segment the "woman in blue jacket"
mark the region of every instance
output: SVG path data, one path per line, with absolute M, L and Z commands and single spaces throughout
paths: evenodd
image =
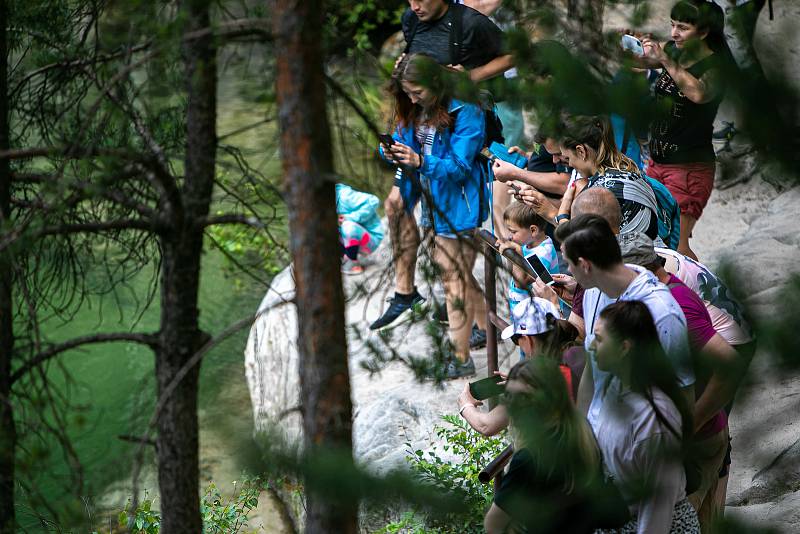
M 422 201 L 422 213 L 419 225 L 434 234 L 432 257 L 439 268 L 446 295 L 451 340 L 454 348 L 446 372 L 448 379 L 474 374 L 474 365 L 469 353 L 469 339 L 473 322 L 485 329 L 485 305 L 480 288 L 472 274 L 476 253 L 475 246 L 467 236 L 485 220 L 488 212 L 487 194 L 481 163 L 477 157 L 484 143 L 484 115 L 479 106 L 457 100 L 448 93 L 447 70 L 429 57 L 421 54 L 411 54 L 404 57 L 395 68 L 389 89 L 394 98 L 396 127 L 391 146 L 381 145 L 382 155 L 388 160 L 401 166 L 402 174 L 398 184 L 406 211 L 412 213 L 418 201 Z

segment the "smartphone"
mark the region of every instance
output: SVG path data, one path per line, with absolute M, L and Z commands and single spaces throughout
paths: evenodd
M 549 272 L 536 254 L 532 254 L 525 258 L 528 263 L 540 279 L 547 285 L 553 285 L 555 281 L 554 280 Z
M 639 39 L 629 34 L 626 34 L 621 37 L 621 45 L 624 50 L 628 50 L 632 52 L 638 56 L 643 56 L 644 52 L 643 45 Z
M 383 145 L 387 147 L 391 147 L 395 142 L 392 136 L 388 134 L 384 133 L 378 135 L 378 137 L 380 141 Z
M 473 382 L 469 384 L 470 394 L 477 400 L 484 400 L 499 395 L 504 392 L 506 386 L 497 384 L 504 379 L 498 375 L 490 377 Z
M 527 167 L 528 159 L 516 152 L 509 153 L 509 149 L 507 146 L 497 142 L 493 142 L 487 149 L 497 158 L 523 169 Z

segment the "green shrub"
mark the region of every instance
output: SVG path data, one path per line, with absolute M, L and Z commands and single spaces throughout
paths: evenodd
M 441 426 L 435 426 L 434 432 L 443 443 L 441 450 L 446 453 L 451 453 L 457 457 L 455 463 L 442 459 L 437 449 L 426 452 L 409 448 L 407 459 L 413 472 L 424 482 L 444 493 L 457 493 L 464 496 L 464 508 L 460 512 L 437 515 L 426 515 L 415 509 L 404 514 L 401 519 L 386 526 L 381 532 L 385 534 L 401 533 L 438 534 L 483 532 L 483 517 L 493 498 L 493 484 L 482 484 L 478 479 L 479 472 L 507 446 L 503 435 L 487 439 L 476 432 L 459 416 L 446 415 L 441 418 L 448 424 Z
M 203 523 L 203 534 L 230 534 L 240 532 L 242 528 L 247 527 L 247 518 L 250 512 L 257 507 L 259 495 L 267 487 L 258 477 L 256 479 L 246 479 L 237 494 L 234 482 L 234 493 L 226 499 L 221 494 L 215 484 L 211 483 L 206 489 L 201 499 L 200 507 Z M 119 515 L 118 521 L 120 527 L 129 528 L 132 534 L 158 534 L 160 530 L 160 513 L 152 509 L 152 500 L 146 497 L 132 513 L 127 507 Z

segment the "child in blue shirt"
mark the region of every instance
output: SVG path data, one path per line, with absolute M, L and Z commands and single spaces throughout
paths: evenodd
M 359 258 L 372 253 L 382 241 L 384 234 L 380 218 L 376 210 L 380 200 L 374 195 L 356 190 L 345 184 L 336 183 L 336 204 L 339 223 L 339 237 L 342 250 L 342 273 L 347 274 L 359 274 L 363 272 L 363 267 L 359 262 Z
M 500 246 L 501 251 L 511 247 L 526 258 L 534 255 L 538 256 L 545 268 L 552 274 L 559 273 L 558 260 L 555 247 L 551 238 L 545 234 L 546 222 L 531 206 L 520 202 L 514 202 L 507 207 L 503 215 L 505 224 L 510 234 L 506 237 L 509 241 L 502 242 Z M 530 286 L 532 279 L 520 269 L 515 266 L 512 271 L 512 279 L 510 283 L 508 297 L 511 310 L 518 303 L 525 299 L 530 297 Z

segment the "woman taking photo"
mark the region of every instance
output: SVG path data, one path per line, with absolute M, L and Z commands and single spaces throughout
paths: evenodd
M 603 532 L 637 533 L 700 533 L 697 514 L 686 498 L 686 474 L 683 459 L 685 455 L 684 433 L 690 434 L 693 427 L 690 412 L 682 395 L 673 369 L 662 349 L 652 317 L 646 305 L 639 301 L 620 301 L 606 307 L 599 315 L 594 330 L 595 337 L 590 348 L 594 353 L 598 368 L 609 373 L 604 401 L 597 416 L 590 421 L 600 449 L 605 467 L 628 502 L 633 519 L 621 529 Z
M 569 380 L 570 386 L 576 388 L 581 376 L 574 377 L 572 369 L 581 370 L 583 362 L 576 362 L 572 367 L 562 364 L 564 354 L 570 348 L 576 345 L 577 329 L 569 322 L 559 319 L 560 312 L 557 306 L 546 300 L 536 296 L 522 301 L 512 309 L 511 318 L 512 323 L 501 334 L 502 339 L 511 339 L 523 352 L 527 359 L 549 359 L 559 364 L 565 379 Z M 467 383 L 458 398 L 459 413 L 473 429 L 485 436 L 493 436 L 505 429 L 509 423 L 508 411 L 505 406 L 499 405 L 487 413 L 478 409 L 483 403 L 474 398 Z M 569 395 L 573 400 L 577 391 L 568 388 Z
M 724 95 L 723 75 L 734 63 L 723 34 L 724 17 L 719 7 L 704 0 L 680 0 L 671 10 L 671 40 L 663 44 L 648 38 L 641 39 L 645 55 L 638 59 L 639 64 L 648 68 L 663 69 L 654 86 L 657 107 L 665 112 L 651 124 L 649 147 L 652 161 L 648 168 L 648 174 L 666 185 L 678 202 L 681 211 L 679 252 L 696 260 L 696 256 L 689 246 L 689 237 L 711 194 L 715 172 L 715 153 L 712 145 L 713 123 L 720 103 Z
M 510 371 L 503 401 L 511 415 L 511 428 L 515 438 L 515 452 L 483 522 L 487 534 L 506 532 L 569 533 L 590 533 L 599 527 L 623 523 L 628 515 L 617 494 L 601 483 L 601 463 L 596 443 L 588 424 L 571 400 L 562 374 L 556 362 L 548 358 L 537 358 L 518 363 Z
M 396 126 L 392 145 L 381 144 L 381 153 L 389 162 L 402 166 L 403 172 L 398 184 L 405 208 L 411 215 L 418 201 L 423 201 L 419 226 L 433 236 L 433 261 L 438 266 L 445 292 L 453 354 L 447 356 L 446 379 L 475 374 L 475 367 L 470 355 L 469 340 L 474 320 L 481 329 L 485 329 L 485 305 L 479 286 L 472 273 L 476 257 L 475 247 L 466 236 L 484 221 L 488 213 L 484 177 L 478 155 L 484 142 L 484 115 L 479 106 L 454 99 L 448 87 L 448 71 L 429 57 L 421 54 L 409 54 L 396 65 L 390 84 L 390 92 L 393 97 Z

